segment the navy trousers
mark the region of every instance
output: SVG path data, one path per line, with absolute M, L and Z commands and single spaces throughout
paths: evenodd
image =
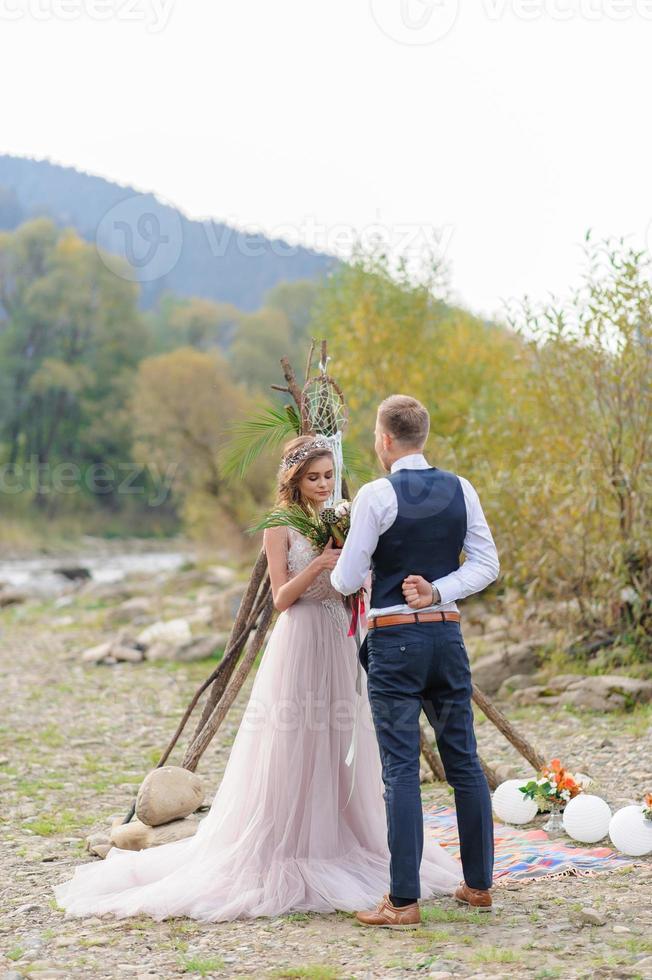
M 472 686 L 470 666 L 459 622 L 441 621 L 379 627 L 369 631 L 360 649 L 360 660 L 368 676 L 367 689 L 381 757 L 390 855 L 390 893 L 407 899 L 421 896 L 419 873 L 423 848 L 423 818 L 420 788 L 420 738 L 419 719 L 422 707 L 434 729 L 437 743 L 447 780 L 454 790 L 464 879 L 471 888 L 487 889 L 492 886 L 494 853 L 492 809 L 489 786 L 478 758 L 471 703 Z

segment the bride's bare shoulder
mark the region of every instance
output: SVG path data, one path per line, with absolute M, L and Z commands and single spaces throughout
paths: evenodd
M 289 536 L 290 528 L 283 526 L 264 528 L 263 537 L 263 543 L 265 548 L 269 553 L 269 550 L 279 551 L 285 548 L 289 540 Z

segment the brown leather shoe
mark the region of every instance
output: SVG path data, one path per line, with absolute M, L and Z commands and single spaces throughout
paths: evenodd
M 388 895 L 384 895 L 383 899 L 378 905 L 375 911 L 363 912 L 356 912 L 356 918 L 361 924 L 396 929 L 408 929 L 413 928 L 421 923 L 421 917 L 418 902 L 414 902 L 407 906 L 399 908 L 394 907 L 390 901 Z
M 462 882 L 455 891 L 454 898 L 461 903 L 467 904 L 477 911 L 482 912 L 487 912 L 492 910 L 492 896 L 488 890 L 475 889 Z

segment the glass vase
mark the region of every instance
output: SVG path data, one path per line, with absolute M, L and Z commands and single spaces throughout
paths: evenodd
M 542 828 L 549 836 L 554 837 L 558 836 L 564 833 L 562 818 L 562 808 L 560 802 L 550 801 L 550 814 L 548 819 Z

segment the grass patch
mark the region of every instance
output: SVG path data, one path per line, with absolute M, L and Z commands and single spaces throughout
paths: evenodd
M 284 968 L 274 971 L 271 976 L 280 980 L 285 980 L 285 978 L 306 978 L 306 980 L 337 980 L 341 975 L 337 969 L 328 966 L 320 965 L 308 965 L 290 968 Z
M 452 934 L 448 931 L 442 930 L 421 929 L 414 933 L 414 937 L 420 941 L 425 940 L 432 942 L 443 942 L 448 941 L 452 938 Z M 413 935 L 411 932 L 409 935 Z
M 50 814 L 45 813 L 32 822 L 23 824 L 23 829 L 28 830 L 37 836 L 48 837 L 64 833 L 71 834 L 71 832 L 90 825 L 95 822 L 95 817 L 88 815 L 84 815 L 72 810 L 65 810 Z
M 25 952 L 23 948 L 19 946 L 15 946 L 6 953 L 6 957 L 10 960 L 17 961 L 21 959 Z
M 519 955 L 516 951 L 499 947 L 491 946 L 477 950 L 471 958 L 478 963 L 511 963 L 519 961 Z
M 432 943 L 445 943 L 451 941 L 453 937 L 450 932 L 442 930 L 425 930 L 421 929 L 413 936 L 419 940 L 419 944 L 414 947 L 416 952 L 422 953 L 425 952 L 432 952 Z M 422 940 L 426 940 L 425 944 Z
M 439 923 L 462 922 L 473 925 L 486 925 L 493 924 L 494 917 L 490 914 L 456 909 L 444 909 L 436 907 L 430 908 L 423 908 L 422 906 L 421 911 L 422 920 L 429 923 Z
M 196 956 L 181 961 L 181 966 L 184 972 L 193 973 L 198 973 L 203 976 L 215 971 L 224 969 L 226 965 L 222 957 L 201 958 Z
M 66 740 L 59 727 L 53 726 L 47 726 L 46 728 L 34 733 L 34 738 L 37 743 L 41 745 L 46 745 L 55 748 L 59 748 L 64 744 Z
M 652 703 L 636 705 L 631 712 L 618 714 L 618 722 L 620 730 L 635 737 L 641 737 L 647 734 L 648 730 L 652 727 Z
M 652 939 L 640 939 L 636 937 L 625 939 L 623 944 L 623 948 L 634 954 L 652 952 Z

